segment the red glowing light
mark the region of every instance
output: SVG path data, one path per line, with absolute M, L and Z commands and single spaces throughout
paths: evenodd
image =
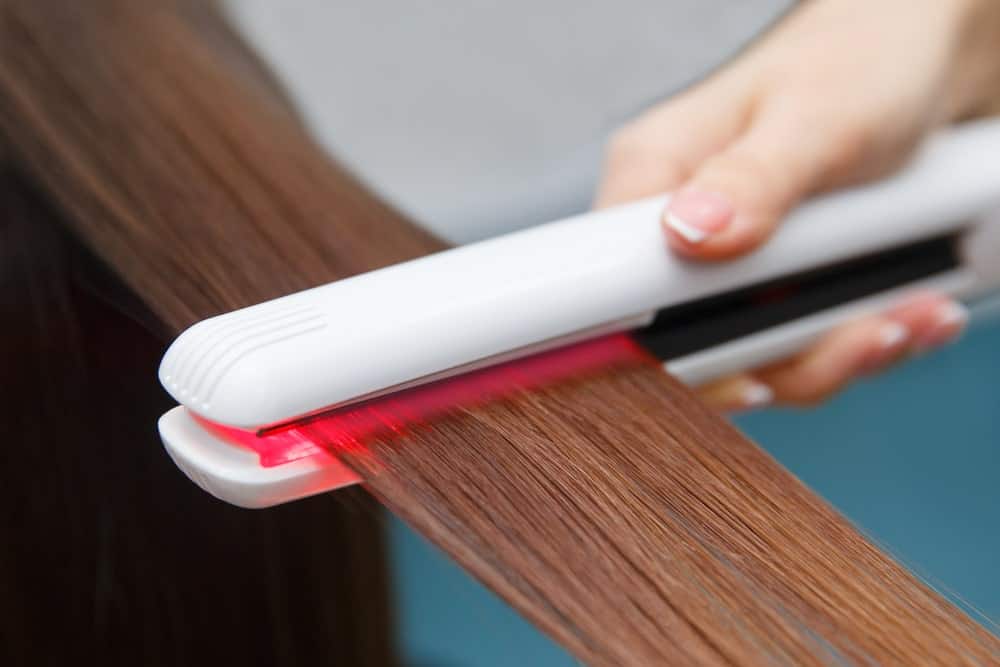
M 217 436 L 257 452 L 262 466 L 269 467 L 309 457 L 328 457 L 337 450 L 362 448 L 375 439 L 403 435 L 457 409 L 473 407 L 519 392 L 533 389 L 583 373 L 618 364 L 648 360 L 648 354 L 626 334 L 620 334 L 583 342 L 404 390 L 395 393 L 303 418 L 285 425 L 254 431 L 224 426 L 194 415 L 202 425 Z
M 292 428 L 264 436 L 260 436 L 257 431 L 237 428 L 216 423 L 194 414 L 194 418 L 209 432 L 222 439 L 256 452 L 263 467 L 270 467 L 306 458 L 331 456 L 328 450 L 315 443 L 310 437 L 296 429 Z

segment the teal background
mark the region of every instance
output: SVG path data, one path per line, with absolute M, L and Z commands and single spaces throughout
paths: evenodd
M 826 405 L 806 411 L 772 410 L 739 418 L 737 424 L 800 478 L 836 506 L 877 541 L 941 591 L 994 621 L 1000 621 L 1000 579 L 996 571 L 1000 554 L 1000 324 L 977 327 L 957 345 L 909 363 L 885 375 L 858 384 Z M 577 663 L 494 596 L 398 521 L 391 525 L 403 648 L 412 666 L 495 667 L 517 665 L 563 666 Z

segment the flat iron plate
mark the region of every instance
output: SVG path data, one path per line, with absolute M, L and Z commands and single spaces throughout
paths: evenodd
M 167 452 L 179 468 L 195 483 L 213 496 L 235 505 L 247 508 L 262 508 L 314 495 L 360 482 L 356 474 L 335 458 L 327 455 L 299 460 L 268 468 L 261 467 L 256 453 L 216 437 L 201 427 L 184 406 L 177 406 L 163 415 L 158 422 L 158 428 Z

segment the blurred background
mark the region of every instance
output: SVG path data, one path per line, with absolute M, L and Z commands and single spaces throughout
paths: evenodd
M 607 134 L 647 105 L 685 87 L 731 57 L 794 4 L 784 0 L 743 0 L 739 3 L 696 0 L 623 0 L 613 3 L 446 0 L 428 3 L 379 0 L 331 4 L 320 0 L 228 0 L 228 10 L 235 24 L 282 79 L 318 140 L 382 194 L 434 232 L 454 243 L 471 241 L 585 210 L 591 199 Z M 933 585 L 975 612 L 1000 622 L 1000 435 L 1000 323 L 978 324 L 958 345 L 856 386 L 824 407 L 806 411 L 769 411 L 736 419 L 739 426 L 876 540 Z M 404 650 L 413 665 L 573 665 L 569 657 L 398 521 L 391 528 Z

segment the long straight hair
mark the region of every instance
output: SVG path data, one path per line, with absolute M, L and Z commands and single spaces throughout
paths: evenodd
M 231 121 L 240 124 L 239 100 L 203 118 L 181 88 L 158 78 L 157 68 L 178 56 L 177 74 L 199 74 L 173 51 L 188 48 L 219 63 L 236 86 L 250 91 L 262 128 L 296 123 L 274 84 L 213 14 L 198 6 L 134 3 L 68 2 L 0 2 L 0 402 L 4 481 L 0 485 L 0 665 L 129 665 L 187 667 L 194 665 L 398 665 L 382 520 L 377 505 L 359 488 L 257 513 L 224 505 L 195 487 L 177 471 L 157 441 L 155 421 L 172 403 L 153 379 L 167 341 L 189 322 L 233 306 L 340 276 L 335 262 L 318 261 L 322 244 L 308 253 L 291 244 L 287 258 L 300 256 L 302 271 L 282 270 L 277 242 L 245 238 L 245 219 L 281 219 L 282 198 L 270 191 L 263 197 L 277 208 L 266 213 L 243 204 L 268 176 L 205 162 L 183 142 L 189 129 L 223 142 Z M 142 62 L 144 40 L 162 60 Z M 171 117 L 173 106 L 187 107 L 186 115 Z M 225 184 L 211 171 L 234 176 Z M 205 89 L 200 102 L 215 103 Z
M 592 664 L 991 664 L 1000 661 L 1000 641 L 878 549 L 823 501 L 660 369 L 638 356 L 609 368 L 482 405 L 464 407 L 402 435 L 338 454 L 360 473 L 371 493 L 583 661 Z M 252 59 L 216 21 L 204 21 L 200 8 L 180 2 L 149 4 L 123 0 L 68 5 L 51 0 L 7 0 L 0 18 L 0 123 L 15 161 L 61 210 L 70 229 L 136 294 L 155 320 L 172 332 L 203 316 L 437 250 L 443 246 L 382 203 L 318 150 L 276 94 L 274 82 L 256 74 Z M 352 577 L 356 561 L 337 564 L 342 577 Z M 319 521 L 312 528 L 317 539 L 332 527 Z M 336 636 L 341 619 L 330 617 L 327 632 Z M 317 605 L 315 595 L 298 602 Z

